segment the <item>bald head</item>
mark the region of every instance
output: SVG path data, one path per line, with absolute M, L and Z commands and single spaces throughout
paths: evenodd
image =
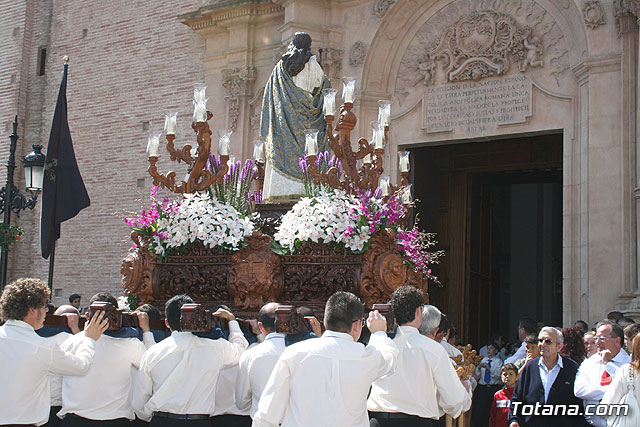
M 275 331 L 275 313 L 277 308 L 279 304 L 275 302 L 271 302 L 266 304 L 260 309 L 258 319 L 259 323 L 259 327 L 262 333 L 266 336 L 267 334 Z
M 77 308 L 71 305 L 66 304 L 61 306 L 56 309 L 54 313 L 55 315 L 74 314 L 79 314 L 79 312 Z

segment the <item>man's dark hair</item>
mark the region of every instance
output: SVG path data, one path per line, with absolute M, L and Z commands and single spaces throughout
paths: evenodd
M 181 309 L 182 305 L 194 302 L 192 298 L 187 295 L 176 295 L 166 302 L 165 307 L 165 316 L 168 324 L 172 331 L 181 331 L 181 325 L 180 321 L 181 315 Z
M 450 322 L 447 315 L 445 313 L 441 313 L 441 317 L 439 326 L 438 327 L 438 335 L 440 334 L 445 335 L 449 332 L 450 328 Z
M 526 336 L 524 341 L 529 344 L 538 344 L 538 336 L 534 334 L 531 334 Z
M 623 317 L 623 314 L 619 311 L 612 311 L 607 314 L 607 319 L 611 320 L 615 322 L 616 322 Z
M 70 295 L 68 299 L 70 304 L 71 303 L 76 299 L 79 298 L 81 298 L 81 295 L 77 294 L 78 293 L 74 293 Z
M 623 322 L 627 323 L 632 324 L 636 323 L 634 319 L 624 316 L 617 321 L 618 325 L 619 324 Z
M 50 295 L 50 292 L 46 284 L 42 280 L 31 278 L 24 278 L 16 280 L 5 287 L 0 298 L 0 310 L 2 318 L 5 321 L 10 319 L 15 320 L 23 320 L 28 314 L 30 308 L 37 309 L 45 306 Z
M 500 348 L 496 342 L 490 342 L 487 344 L 487 348 L 489 347 L 493 347 L 496 351 L 497 352 L 501 351 L 500 350 Z
M 110 293 L 104 292 L 99 292 L 92 296 L 89 302 L 89 306 L 90 305 L 96 302 L 105 302 L 110 303 L 116 308 L 118 308 L 118 304 L 116 298 L 112 295 Z
M 538 326 L 537 322 L 533 319 L 529 317 L 524 317 L 520 319 L 519 324 L 519 329 L 524 329 L 526 334 L 526 335 L 535 334 L 537 335 L 538 331 Z
M 144 304 L 136 308 L 136 311 L 147 313 L 148 317 L 151 318 L 155 319 L 162 320 L 163 318 L 162 314 L 158 308 L 150 304 Z
M 364 314 L 364 307 L 360 299 L 355 295 L 349 292 L 339 291 L 330 296 L 326 304 L 325 309 L 324 325 L 326 329 L 338 332 L 350 332 L 353 322 L 362 318 Z
M 306 64 L 312 55 L 310 48 L 312 40 L 308 33 L 301 32 L 296 32 L 289 45 L 286 53 L 282 55 L 283 66 L 290 77 L 294 77 L 303 70 Z
M 589 329 L 588 325 L 585 321 L 581 320 L 577 320 L 575 323 L 576 325 L 578 324 L 582 325 L 585 331 L 588 331 Z
M 623 328 L 614 321 L 609 319 L 606 319 L 597 323 L 596 330 L 602 326 L 611 325 L 611 338 L 620 338 L 620 345 L 623 346 L 624 344 L 624 332 Z
M 263 328 L 269 332 L 275 331 L 275 311 L 278 305 L 274 303 L 268 303 L 260 308 L 258 317 L 258 321 L 261 323 Z
M 417 288 L 410 286 L 401 286 L 394 291 L 390 300 L 390 304 L 395 318 L 398 325 L 403 325 L 411 322 L 415 320 L 416 310 L 424 305 L 424 294 Z
M 631 341 L 633 341 L 633 340 L 638 333 L 640 333 L 640 324 L 635 323 L 628 325 L 623 329 L 625 337 Z
M 506 363 L 502 366 L 501 371 L 502 372 L 509 371 L 513 371 L 517 377 L 518 375 L 518 370 L 517 366 L 513 363 Z

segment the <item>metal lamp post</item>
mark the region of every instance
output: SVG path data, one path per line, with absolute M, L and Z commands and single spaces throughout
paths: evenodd
M 3 220 L 3 224 L 5 227 L 10 225 L 11 215 L 12 210 L 18 217 L 20 212 L 25 209 L 33 209 L 36 204 L 38 196 L 42 188 L 42 182 L 44 171 L 45 159 L 45 155 L 41 153 L 42 145 L 32 145 L 34 151 L 30 153 L 22 160 L 25 170 L 26 189 L 31 194 L 29 199 L 19 191 L 14 184 L 15 158 L 15 152 L 18 138 L 17 131 L 18 118 L 16 114 L 13 124 L 13 131 L 10 137 L 10 150 L 9 159 L 7 165 L 7 178 L 5 186 L 0 191 L 0 213 L 4 213 Z M 6 281 L 8 254 L 6 249 L 0 249 L 0 289 L 4 288 Z

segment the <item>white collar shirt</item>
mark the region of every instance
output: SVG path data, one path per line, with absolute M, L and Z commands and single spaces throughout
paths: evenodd
M 50 374 L 65 375 L 82 375 L 88 371 L 94 355 L 96 341 L 85 337 L 74 353 L 65 352 L 55 341 L 38 336 L 31 325 L 21 320 L 8 320 L 0 329 L 0 376 L 4 385 L 0 389 L 0 421 L 5 424 L 29 424 L 42 425 L 48 421 L 50 409 Z
M 373 381 L 380 377 L 389 373 L 393 368 L 398 352 L 397 348 L 384 332 L 379 331 L 372 334 L 368 346 L 355 342 L 350 334 L 326 330 L 319 339 L 311 339 L 291 345 L 285 349 L 274 368 L 260 399 L 257 411 L 253 420 L 253 427 L 278 426 L 282 419 L 282 427 L 319 427 L 334 426 L 369 427 L 369 421 L 366 405 L 367 394 Z
M 133 394 L 133 406 L 136 413 L 141 419 L 148 421 L 156 411 L 178 414 L 214 414 L 216 386 L 220 371 L 223 367 L 237 364 L 241 354 L 249 346 L 236 321 L 229 321 L 229 340 L 201 338 L 189 332 L 175 331 L 167 338 L 148 349 L 143 356 Z
M 222 368 L 220 372 L 216 388 L 214 416 L 221 415 L 236 415 L 249 416 L 249 410 L 242 410 L 236 405 L 235 396 L 235 389 L 239 370 L 239 366 L 237 364 Z
M 574 386 L 574 392 L 575 396 L 583 400 L 584 405 L 594 405 L 599 403 L 603 396 L 608 386 L 602 386 L 601 383 L 602 376 L 605 370 L 614 378 L 619 368 L 626 363 L 630 362 L 631 358 L 623 348 L 618 353 L 612 360 L 605 364 L 598 352 L 582 362 L 577 373 Z M 586 420 L 591 424 L 598 427 L 606 427 L 607 423 L 604 417 L 596 415 L 585 415 Z
M 558 359 L 552 369 L 548 370 L 544 362 L 543 357 L 539 357 L 538 364 L 540 377 L 544 390 L 545 403 L 547 402 L 550 390 L 557 377 L 559 373 L 561 368 L 563 368 L 563 360 L 562 356 L 558 355 Z
M 462 355 L 462 354 L 459 349 L 452 345 L 445 339 L 443 338 L 441 342 L 440 343 L 443 347 L 447 353 L 449 357 L 457 357 L 458 355 Z
M 432 339 L 421 335 L 415 327 L 399 325 L 394 341 L 400 352 L 394 372 L 374 382 L 367 404 L 369 411 L 380 412 L 403 413 L 429 419 L 439 419 L 443 412 L 456 418 L 463 412 L 469 409 L 471 404 L 471 397 L 462 384 L 455 371 L 446 352 L 439 343 Z
M 487 356 L 482 359 L 481 364 L 486 364 L 490 366 L 490 381 L 488 382 L 485 381 L 486 372 L 486 368 L 478 366 L 476 369 L 476 374 L 478 377 L 478 384 L 483 385 L 495 385 L 502 384 L 501 377 L 501 371 L 503 364 L 502 360 L 496 355 L 492 359 Z
M 240 357 L 239 368 L 235 389 L 235 401 L 238 408 L 250 411 L 252 418 L 258 410 L 258 402 L 274 367 L 285 348 L 285 334 L 277 333 L 274 332 L 267 335 L 264 342 L 248 350 Z
M 92 420 L 109 420 L 121 418 L 136 419 L 131 403 L 132 384 L 138 367 L 146 349 L 144 344 L 136 338 L 116 338 L 104 335 L 96 344 L 96 350 L 92 366 L 84 376 L 64 376 L 62 383 L 62 408 L 58 415 L 61 419 L 67 414 L 73 414 Z M 71 350 L 76 348 L 84 337 L 84 332 L 80 332 L 71 339 L 65 342 L 64 346 Z
M 526 358 L 526 343 L 527 342 L 523 341 L 520 346 L 515 353 L 504 360 L 504 363 L 514 363 L 519 360 L 525 358 Z
M 50 396 L 51 406 L 62 406 L 62 376 L 58 375 L 50 375 Z M 54 341 L 62 348 L 65 341 L 74 336 L 70 333 L 62 332 L 50 337 L 46 338 L 47 340 Z

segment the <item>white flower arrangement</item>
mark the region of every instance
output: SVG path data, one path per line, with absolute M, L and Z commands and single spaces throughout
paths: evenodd
M 308 241 L 314 242 L 333 243 L 337 246 L 341 244 L 355 253 L 359 253 L 366 250 L 371 237 L 368 223 L 361 221 L 362 213 L 360 204 L 357 198 L 339 190 L 334 191 L 322 189 L 317 196 L 311 198 L 307 197 L 303 198 L 288 212 L 282 217 L 282 221 L 274 236 L 275 244 L 283 250 L 278 252 L 289 252 L 293 253 L 296 247 Z
M 211 197 L 208 192 L 184 194 L 182 201 L 167 214 L 162 215 L 157 221 L 157 233 L 154 233 L 153 250 L 157 255 L 162 256 L 182 247 L 187 244 L 200 241 L 208 248 L 218 247 L 230 250 L 238 250 L 244 247 L 244 237 L 252 234 L 255 227 L 250 217 L 240 215 L 236 209 L 230 205 L 221 203 L 215 198 Z

